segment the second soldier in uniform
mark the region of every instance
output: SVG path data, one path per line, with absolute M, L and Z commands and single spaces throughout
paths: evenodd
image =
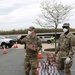
M 30 70 L 32 69 L 32 74 L 30 75 L 36 75 L 36 71 L 38 64 L 37 59 L 38 59 L 37 55 L 38 57 L 38 52 L 41 50 L 42 46 L 40 39 L 37 37 L 36 33 L 36 29 L 34 27 L 30 27 L 28 31 L 28 35 L 24 38 L 21 40 L 22 39 L 18 39 L 18 42 L 21 44 L 26 44 L 26 56 L 24 64 L 25 71 L 25 75 L 29 75 Z M 20 37 L 19 36 L 19 38 L 20 38 Z
M 64 33 L 60 35 L 59 42 L 58 43 L 58 47 L 54 55 L 55 56 L 58 52 L 58 70 L 60 74 L 61 72 L 61 75 L 71 75 L 71 73 L 70 69 L 72 65 L 73 61 L 72 59 L 73 59 L 74 52 L 75 42 L 75 38 L 73 34 L 69 33 L 70 25 L 69 23 L 64 23 L 63 27 L 62 25 L 63 31 Z

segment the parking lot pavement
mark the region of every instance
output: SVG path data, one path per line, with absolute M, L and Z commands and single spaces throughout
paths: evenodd
M 24 62 L 25 54 L 25 50 L 24 50 L 22 46 L 22 49 L 19 45 L 20 48 L 16 49 L 13 48 L 9 49 L 5 49 L 7 50 L 7 54 L 3 54 L 3 49 L 0 49 L 0 75 L 24 75 Z M 72 71 L 72 75 L 75 75 L 75 54 L 74 56 L 74 60 L 73 63 L 74 61 L 71 71 L 72 69 L 71 73 Z M 43 59 L 42 57 L 41 62 L 42 60 L 46 60 L 46 55 L 47 54 L 43 53 Z M 46 45 L 45 44 L 45 46 L 46 46 Z
M 24 53 L 24 49 L 7 49 L 7 54 L 3 54 L 3 49 L 0 49 L 0 75 L 24 75 L 24 66 L 23 68 L 24 60 L 24 56 L 25 58 Z

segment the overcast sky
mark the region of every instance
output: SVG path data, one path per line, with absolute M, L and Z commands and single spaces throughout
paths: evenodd
M 44 0 L 0 0 L 0 31 L 3 30 L 7 31 L 8 30 L 17 29 L 15 30 L 20 29 L 24 29 L 30 27 L 28 26 L 33 26 L 37 28 L 41 26 L 31 23 L 34 22 L 37 16 L 41 11 L 40 7 L 40 3 Z M 75 8 L 72 12 L 72 16 L 71 17 L 67 22 L 69 22 L 70 23 L 72 28 L 75 28 L 75 24 L 74 26 L 75 22 Z M 60 1 L 65 4 L 74 4 L 75 2 L 75 0 L 57 0 Z M 59 25 L 60 28 L 62 25 Z

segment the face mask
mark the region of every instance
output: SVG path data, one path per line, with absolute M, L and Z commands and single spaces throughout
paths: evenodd
M 66 33 L 68 30 L 69 29 L 63 28 L 63 32 Z
M 28 35 L 31 35 L 32 32 L 30 31 L 28 31 Z

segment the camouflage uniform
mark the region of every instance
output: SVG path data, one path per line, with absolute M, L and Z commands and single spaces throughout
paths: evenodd
M 21 40 L 19 38 L 19 42 L 22 44 L 26 44 L 26 49 L 25 53 L 26 51 L 26 56 L 24 64 L 25 71 L 25 75 L 29 75 L 29 72 L 32 68 L 32 75 L 36 75 L 36 71 L 38 64 L 37 59 L 38 59 L 37 55 L 38 57 L 38 52 L 41 50 L 42 46 L 40 39 L 35 35 L 34 37 L 27 35 L 26 37 Z M 32 46 L 36 45 L 40 48 L 36 50 L 34 50 L 30 49 L 29 47 L 30 45 L 34 45 Z
M 65 74 L 67 75 L 71 75 L 70 69 L 72 65 L 73 61 L 72 59 L 74 54 L 74 48 L 75 50 L 74 46 L 75 48 L 75 40 L 74 42 L 75 38 L 74 35 L 70 33 L 66 34 L 62 33 L 64 34 L 61 34 L 58 42 L 58 47 L 55 53 L 56 55 L 58 52 L 58 70 L 65 70 Z M 66 57 L 70 57 L 71 61 L 67 64 L 63 61 L 65 61 Z

